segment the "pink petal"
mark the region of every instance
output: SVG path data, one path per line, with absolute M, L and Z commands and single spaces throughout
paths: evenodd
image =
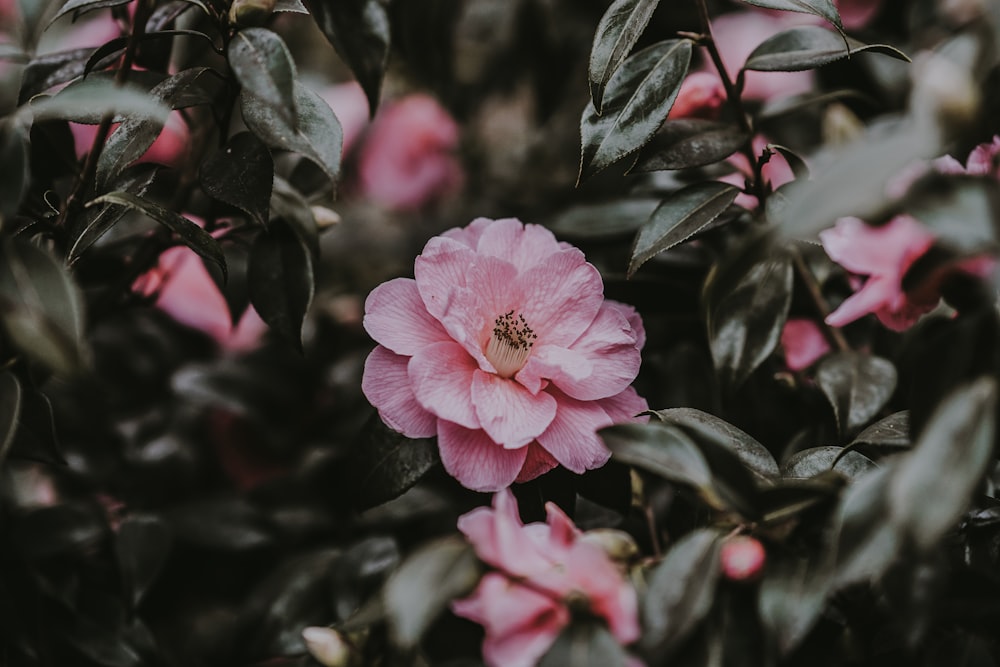
M 547 523 L 550 528 L 549 545 L 555 554 L 566 552 L 575 542 L 580 532 L 569 517 L 554 502 L 549 502 L 545 505 L 547 517 Z
M 564 581 L 556 582 L 554 576 L 551 585 L 570 591 L 578 591 L 588 598 L 593 613 L 607 622 L 611 632 L 620 643 L 627 644 L 639 638 L 640 630 L 638 619 L 638 602 L 635 590 L 622 576 L 618 569 L 601 549 L 590 543 L 576 542 L 566 555 L 561 574 Z M 549 589 L 550 582 L 539 578 L 538 585 Z
M 870 278 L 861 289 L 843 302 L 836 310 L 826 317 L 825 321 L 829 326 L 842 327 L 866 315 L 887 307 L 891 303 L 903 295 L 898 284 L 893 284 L 889 279 L 879 278 Z
M 597 401 L 603 410 L 608 414 L 614 424 L 633 422 L 645 423 L 649 419 L 648 415 L 637 416 L 641 413 L 650 409 L 645 399 L 639 396 L 634 387 L 628 387 L 618 395 Z
M 618 310 L 626 319 L 631 327 L 636 339 L 636 345 L 640 350 L 644 347 L 646 339 L 646 335 L 643 323 L 641 317 L 634 307 L 628 304 L 623 303 L 611 300 L 606 300 L 604 306 Z
M 398 278 L 381 284 L 369 294 L 365 302 L 364 328 L 374 340 L 398 354 L 411 356 L 424 347 L 450 338 L 438 320 L 431 316 L 420 297 L 416 282 L 412 279 Z
M 522 273 L 519 278 L 519 287 L 523 292 L 522 313 L 537 335 L 539 344 L 550 344 L 567 347 L 581 335 L 593 321 L 603 301 L 603 285 L 600 275 L 595 267 L 587 262 L 579 250 L 570 248 L 552 254 L 544 264 L 536 266 Z
M 486 229 L 496 221 L 489 218 L 481 217 L 475 219 L 470 223 L 464 227 L 457 227 L 447 230 L 440 235 L 457 242 L 475 251 L 478 247 L 479 240 Z
M 440 456 L 445 470 L 467 488 L 482 492 L 494 492 L 506 488 L 513 482 L 525 461 L 527 448 L 508 450 L 497 444 L 483 430 L 470 430 L 442 419 L 438 424 L 438 443 Z
M 417 400 L 421 406 L 438 417 L 471 429 L 480 427 L 472 401 L 472 374 L 479 368 L 476 363 L 459 344 L 449 341 L 429 345 L 418 350 L 408 362 L 408 376 Z
M 539 442 L 561 465 L 578 474 L 604 465 L 610 457 L 610 453 L 595 432 L 599 429 L 612 424 L 610 416 L 594 401 L 579 401 L 557 392 L 558 409 L 555 418 L 543 434 L 537 437 Z
M 334 112 L 340 122 L 343 132 L 343 153 L 347 155 L 369 122 L 369 107 L 367 99 L 360 85 L 354 81 L 346 83 L 334 85 L 318 91 L 323 100 L 327 103 Z
M 497 220 L 485 227 L 476 247 L 480 253 L 497 257 L 512 263 L 520 272 L 544 262 L 552 255 L 560 251 L 561 247 L 552 232 L 541 226 L 532 224 L 525 225 L 515 218 Z
M 888 224 L 877 228 L 869 226 L 858 218 L 848 217 L 839 219 L 834 227 L 820 232 L 819 236 L 825 250 L 832 259 L 849 271 L 862 275 L 883 275 L 899 281 L 912 261 L 925 252 L 933 242 L 933 235 L 912 217 L 900 215 L 893 218 Z
M 621 392 L 635 379 L 642 361 L 634 330 L 628 320 L 618 307 L 605 303 L 591 324 L 581 337 L 570 348 L 585 357 L 589 363 L 591 371 L 587 378 L 577 379 L 571 374 L 560 372 L 549 377 L 564 393 L 581 400 L 591 400 L 611 396 Z
M 414 270 L 418 291 L 429 313 L 439 319 L 448 307 L 453 291 L 466 285 L 466 273 L 469 267 L 476 259 L 476 254 L 467 246 L 446 237 L 439 236 L 431 239 L 425 246 L 421 254 L 415 259 Z
M 544 392 L 533 395 L 517 382 L 478 369 L 473 373 L 472 398 L 482 427 L 492 440 L 507 449 L 523 448 L 547 429 L 556 414 L 556 399 Z
M 543 546 L 532 539 L 530 533 L 521 522 L 515 498 L 509 489 L 504 489 L 495 494 L 492 508 L 480 507 L 459 517 L 457 527 L 469 540 L 481 560 L 513 576 L 522 577 L 531 577 L 551 567 L 551 561 L 542 551 Z
M 966 168 L 966 172 L 973 175 L 984 175 L 998 174 L 995 161 L 1000 152 L 1000 136 L 995 136 L 991 142 L 980 144 L 971 151 L 967 159 Z
M 382 346 L 376 346 L 366 360 L 362 380 L 363 393 L 378 411 L 381 418 L 388 426 L 410 438 L 431 437 L 437 432 L 437 418 L 420 406 L 414 395 L 407 372 L 408 357 L 397 355 Z
M 843 25 L 847 30 L 857 30 L 866 26 L 877 14 L 881 8 L 882 4 L 882 0 L 836 0 Z
M 515 481 L 521 483 L 534 479 L 558 466 L 558 462 L 543 448 L 540 446 L 536 440 L 529 444 L 525 449 L 527 449 L 527 457 Z
M 725 89 L 720 78 L 716 72 L 701 71 L 690 73 L 683 82 L 677 97 L 668 115 L 668 119 L 698 118 L 709 119 L 716 119 L 726 99 Z
M 792 318 L 787 321 L 782 330 L 781 337 L 781 343 L 785 356 L 786 364 L 790 370 L 795 371 L 804 370 L 830 351 L 831 347 L 817 324 L 812 320 L 804 318 Z
M 526 365 L 514 376 L 518 382 L 532 393 L 537 393 L 548 384 L 548 380 L 559 378 L 562 385 L 583 382 L 593 375 L 593 366 L 588 358 L 580 352 L 554 345 L 536 345 L 532 349 Z

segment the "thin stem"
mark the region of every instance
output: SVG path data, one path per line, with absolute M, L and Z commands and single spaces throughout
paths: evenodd
M 656 527 L 655 514 L 651 506 L 647 505 L 644 509 L 644 512 L 654 557 L 658 560 L 662 557 L 662 549 Z
M 815 277 L 797 248 L 793 247 L 790 250 L 795 268 L 806 287 L 822 322 L 822 331 L 829 341 L 839 350 L 843 352 L 850 351 L 851 347 L 839 329 L 828 325 L 825 321 L 831 310 L 825 298 Z

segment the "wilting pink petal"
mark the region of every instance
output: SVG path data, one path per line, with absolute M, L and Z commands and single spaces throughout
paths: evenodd
M 798 371 L 809 367 L 821 357 L 831 351 L 830 345 L 817 323 L 811 319 L 801 318 L 792 318 L 786 321 L 781 334 L 781 345 L 784 351 L 786 366 L 793 371 Z

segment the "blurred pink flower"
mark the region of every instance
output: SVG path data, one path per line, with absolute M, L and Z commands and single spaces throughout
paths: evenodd
M 831 351 L 830 345 L 816 322 L 810 319 L 802 318 L 792 318 L 787 320 L 782 330 L 780 341 L 785 355 L 786 366 L 793 371 L 798 371 L 809 367 L 821 357 Z
M 972 175 L 994 176 L 1000 180 L 1000 164 L 998 164 L 998 156 L 1000 156 L 1000 136 L 994 136 L 991 142 L 980 144 L 971 151 L 967 159 L 965 169 L 965 173 Z
M 167 250 L 161 255 L 158 268 L 140 280 L 137 288 L 143 291 L 150 291 L 157 294 L 156 305 L 182 324 L 201 331 L 212 337 L 225 349 L 233 351 L 244 351 L 256 347 L 268 327 L 250 305 L 235 328 L 232 324 L 227 303 L 199 257 L 190 248 L 178 246 Z
M 353 147 L 368 125 L 369 119 L 369 108 L 367 99 L 360 85 L 355 81 L 329 86 L 319 91 L 320 96 L 324 99 L 334 112 L 340 122 L 343 132 L 343 154 L 346 155 Z
M 378 286 L 366 299 L 364 327 L 379 344 L 367 359 L 361 388 L 387 425 L 411 438 L 436 436 L 444 468 L 467 488 L 495 492 L 517 481 L 532 479 L 560 464 L 577 473 L 604 465 L 610 455 L 595 430 L 631 418 L 647 406 L 630 386 L 639 369 L 644 333 L 639 316 L 631 307 L 604 299 L 601 276 L 578 249 L 557 241 L 549 230 L 513 219 L 477 219 L 465 228 L 454 228 L 430 240 L 415 261 L 415 279 L 398 278 Z
M 455 121 L 434 98 L 423 94 L 414 94 L 390 103 L 380 110 L 371 127 L 365 141 L 360 147 L 358 179 L 361 192 L 379 205 L 392 210 L 411 210 L 423 207 L 458 191 L 464 182 L 464 173 L 456 153 L 459 143 L 459 128 Z
M 546 505 L 547 523 L 522 524 L 513 494 L 507 489 L 495 495 L 492 508 L 479 507 L 459 518 L 458 526 L 472 544 L 481 560 L 498 569 L 485 575 L 472 595 L 451 605 L 454 613 L 483 625 L 486 631 L 483 647 L 484 662 L 491 667 L 531 667 L 546 653 L 562 630 L 571 622 L 570 606 L 581 609 L 606 622 L 611 633 L 623 645 L 639 638 L 636 592 L 604 551 L 595 545 L 579 539 L 580 532 L 553 502 Z
M 716 72 L 698 71 L 690 74 L 685 78 L 677 97 L 668 115 L 668 119 L 696 118 L 717 119 L 722 106 L 726 100 L 726 94 L 723 84 Z
M 190 135 L 188 127 L 179 111 L 172 111 L 169 115 L 162 131 L 147 151 L 135 163 L 143 163 L 151 162 L 168 166 L 178 166 L 184 158 L 190 141 Z M 74 138 L 76 155 L 79 159 L 89 152 L 97 132 L 97 125 L 91 125 L 76 123 L 69 123 Z M 112 126 L 112 132 L 118 127 Z
M 760 541 L 750 536 L 737 536 L 727 539 L 723 544 L 720 551 L 720 562 L 723 575 L 731 581 L 751 581 L 757 578 L 763 570 L 766 559 L 766 553 Z
M 835 4 L 838 8 L 844 28 L 848 30 L 857 30 L 865 27 L 879 12 L 883 4 L 883 0 L 835 0 Z

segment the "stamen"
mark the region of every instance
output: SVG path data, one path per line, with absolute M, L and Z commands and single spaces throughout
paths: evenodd
M 518 372 L 526 363 L 537 336 L 527 323 L 523 315 L 519 313 L 515 316 L 512 310 L 499 316 L 495 320 L 493 330 L 485 351 L 485 355 L 500 376 L 509 378 Z

